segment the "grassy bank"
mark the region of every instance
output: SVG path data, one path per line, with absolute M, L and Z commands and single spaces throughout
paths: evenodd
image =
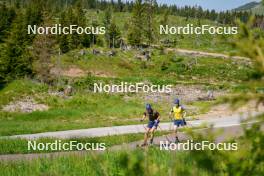
M 151 149 L 148 151 L 137 150 L 132 152 L 111 152 L 100 155 L 87 154 L 87 155 L 76 158 L 76 156 L 72 157 L 63 157 L 50 160 L 45 159 L 32 162 L 1 163 L 0 164 L 0 170 L 8 176 L 18 174 L 22 176 L 25 175 L 91 175 L 134 175 L 168 175 L 170 172 L 173 173 L 198 173 L 198 175 L 202 175 L 206 174 L 206 170 L 203 169 L 193 168 L 192 159 L 188 157 L 191 155 L 185 153 L 181 153 L 165 152 L 154 149 Z
M 57 175 L 90 175 L 94 176 L 111 175 L 143 175 L 148 176 L 152 175 L 156 176 L 161 175 L 194 175 L 198 176 L 219 175 L 231 175 L 234 173 L 247 173 L 248 169 L 241 166 L 237 163 L 238 161 L 230 159 L 238 158 L 240 152 L 226 151 L 222 152 L 216 151 L 205 151 L 179 152 L 161 151 L 155 148 L 150 148 L 147 150 L 142 150 L 113 152 L 109 152 L 97 155 L 89 154 L 76 158 L 76 156 L 55 158 L 56 159 L 46 159 L 36 160 L 33 162 L 16 162 L 0 163 L 0 170 L 8 176 L 13 175 Z M 260 173 L 261 170 L 253 170 L 253 173 Z M 233 164 L 238 164 L 234 169 Z
M 143 140 L 144 134 L 145 133 L 136 133 L 138 134 L 134 134 L 118 135 L 101 137 L 81 138 L 64 139 L 48 138 L 41 138 L 36 140 L 18 139 L 0 139 L 0 155 L 3 154 L 16 154 L 37 153 L 42 153 L 57 152 L 60 150 L 51 150 L 50 148 L 47 150 L 31 150 L 33 149 L 28 150 L 28 141 L 32 142 L 32 144 L 35 140 L 37 144 L 40 143 L 53 143 L 56 141 L 60 142 L 62 144 L 66 143 L 70 143 L 72 141 L 77 141 L 73 144 L 80 143 L 84 144 L 87 143 L 93 143 L 96 147 L 96 143 L 105 143 L 106 150 L 110 147 L 115 145 L 119 145 L 136 141 Z M 156 131 L 154 136 L 160 136 L 170 133 L 167 131 Z M 73 151 L 78 149 L 74 148 L 73 147 Z
M 141 52 L 136 50 L 123 51 L 116 49 L 117 55 L 110 57 L 106 54 L 92 55 L 92 49 L 87 49 L 86 54 L 82 56 L 75 50 L 61 57 L 61 67 L 66 69 L 72 67 L 74 65 L 92 74 L 110 79 L 114 78 L 129 82 L 148 81 L 153 83 L 172 84 L 176 84 L 181 81 L 188 83 L 201 83 L 206 84 L 214 83 L 222 84 L 231 82 L 235 83 L 239 81 L 247 79 L 253 72 L 252 67 L 245 60 L 225 59 L 209 57 L 182 56 L 170 51 L 168 53 L 157 49 L 150 49 L 151 53 L 151 61 L 141 61 L 135 57 Z M 110 49 L 98 48 L 97 49 L 105 53 Z M 59 59 L 57 57 L 54 62 Z

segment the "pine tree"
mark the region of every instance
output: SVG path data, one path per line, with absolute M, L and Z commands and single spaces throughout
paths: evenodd
M 78 25 L 76 26 L 84 27 L 86 26 L 86 22 L 85 13 L 83 12 L 81 0 L 79 2 L 74 5 L 76 6 L 72 6 L 63 11 L 60 16 L 60 24 L 65 27 L 65 26 L 69 26 L 73 24 Z M 60 35 L 59 39 L 59 43 L 62 53 L 65 53 L 69 51 L 69 50 L 76 49 L 76 48 L 84 46 L 85 47 L 89 47 L 91 44 L 91 36 L 84 34 L 77 34 L 77 32 L 72 33 L 74 34 L 67 34 L 69 35 L 64 34 Z
M 89 9 L 95 9 L 96 7 L 96 1 L 98 0 L 87 0 L 87 4 L 89 5 L 87 5 Z
M 16 18 L 12 25 L 12 29 L 11 29 L 9 37 L 3 49 L 1 56 L 1 62 L 2 66 L 1 71 L 1 77 L 5 79 L 7 81 L 27 75 L 31 75 L 32 73 L 32 58 L 26 49 L 27 43 L 28 43 L 27 38 L 26 31 L 20 29 L 25 29 L 26 27 L 24 21 L 20 19 L 23 15 L 24 14 L 20 13 L 18 15 L 19 18 Z
M 4 4 L 0 4 L 0 43 L 3 42 L 3 41 L 6 37 L 13 20 L 15 18 L 16 14 L 13 8 L 8 8 L 5 3 Z
M 50 73 L 51 65 L 51 55 L 55 53 L 54 48 L 56 42 L 54 36 L 50 34 L 46 35 L 37 35 L 34 40 L 33 44 L 33 48 L 32 52 L 34 60 L 33 71 L 41 81 L 46 83 L 50 83 L 52 77 Z M 52 25 L 52 21 L 48 15 L 49 14 L 45 13 L 44 22 L 43 26 L 50 26 Z
M 166 25 L 168 24 L 169 11 L 167 9 L 163 15 L 163 18 L 161 19 L 160 24 L 165 26 Z
M 121 12 L 122 12 L 124 7 L 122 1 L 120 0 L 118 0 L 117 4 L 118 8 L 118 11 Z
M 111 47 L 111 43 L 110 32 L 110 28 L 112 17 L 112 10 L 113 9 L 109 8 L 105 11 L 104 16 L 103 23 L 105 27 L 106 31 L 105 35 L 105 39 L 108 46 Z
M 102 46 L 103 46 L 103 41 L 99 40 L 99 39 L 98 35 L 92 34 L 90 35 L 93 46 L 94 45 L 95 45 L 99 43 L 100 41 Z M 92 25 L 91 23 L 92 27 L 94 27 L 95 28 L 99 26 L 99 22 L 98 22 L 97 18 L 94 18 L 92 21 Z
M 28 25 L 32 25 L 31 26 L 40 24 L 41 22 L 42 24 L 42 12 L 43 8 L 41 2 L 42 1 L 32 0 L 32 2 L 28 4 L 25 8 L 25 12 L 24 13 L 22 8 L 21 10 L 22 16 L 20 16 L 16 17 L 20 19 L 17 20 L 20 20 L 23 24 L 20 25 L 24 25 L 23 28 L 20 29 L 23 30 L 25 39 L 24 39 L 26 44 L 24 45 L 28 45 L 32 44 L 33 40 L 35 36 L 36 35 L 32 34 L 28 35 L 27 33 L 27 29 Z
M 68 39 L 67 35 L 62 34 L 62 36 L 61 34 L 58 38 L 59 42 L 59 46 L 62 53 L 65 53 L 69 51 L 70 50 L 69 45 Z M 63 26 L 67 26 L 68 24 L 67 25 L 66 15 L 66 11 L 63 11 L 60 16 L 60 24 Z
M 75 10 L 74 8 L 75 17 L 77 21 L 77 25 L 82 27 L 86 27 L 87 25 L 86 19 L 85 17 L 85 13 L 83 9 L 83 1 L 79 1 L 76 5 Z M 77 37 L 79 41 L 78 40 L 78 44 L 84 47 L 90 47 L 91 45 L 91 35 L 83 34 L 75 36 Z
M 155 3 L 155 0 L 145 0 L 144 6 L 145 8 L 144 7 L 145 24 L 145 29 L 144 33 L 147 40 L 147 44 L 150 45 L 154 40 L 154 21 L 155 5 L 154 7 Z
M 109 35 L 110 43 L 110 47 L 114 48 L 115 47 L 119 47 L 120 45 L 120 34 L 121 34 L 119 29 L 117 25 L 115 23 L 113 19 L 109 27 Z
M 41 23 L 42 19 L 42 15 L 41 13 L 42 9 L 40 4 L 36 1 L 31 1 L 33 2 L 26 5 L 25 9 L 18 9 L 17 15 L 12 24 L 10 32 L 2 51 L 1 56 L 1 62 L 2 66 L 0 71 L 1 75 L 0 77 L 4 78 L 6 81 L 21 77 L 23 77 L 27 75 L 32 76 L 32 57 L 29 51 L 30 46 L 35 36 L 34 34 L 28 35 L 27 32 L 27 25 L 37 25 Z
M 68 26 L 72 25 L 73 24 L 78 25 L 78 18 L 75 13 L 75 9 L 73 7 L 69 7 L 66 14 L 66 19 Z M 70 50 L 75 49 L 79 46 L 80 42 L 80 38 L 79 34 L 78 34 L 75 32 L 69 35 L 67 35 L 69 46 L 69 48 Z
M 129 26 L 129 30 L 127 38 L 128 38 L 128 43 L 134 46 L 139 46 L 142 42 L 143 32 L 142 30 L 144 25 L 143 22 L 143 9 L 142 0 L 136 0 L 134 6 L 133 6 L 131 22 Z

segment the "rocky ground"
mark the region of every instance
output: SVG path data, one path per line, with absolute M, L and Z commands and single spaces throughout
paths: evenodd
M 11 102 L 7 105 L 3 107 L 3 111 L 10 112 L 16 112 L 29 113 L 35 111 L 43 111 L 48 110 L 49 107 L 46 105 L 37 103 L 34 99 L 30 97 L 26 97 L 26 98 L 16 101 Z
M 176 98 L 180 98 L 179 99 L 186 104 L 196 101 L 212 101 L 216 99 L 218 97 L 222 96 L 226 94 L 226 91 L 220 90 L 214 90 L 206 89 L 206 87 L 205 86 L 197 85 L 178 85 L 172 89 L 172 92 L 168 93 L 149 93 L 144 95 L 144 99 L 145 101 L 164 102 L 174 102 L 172 101 Z

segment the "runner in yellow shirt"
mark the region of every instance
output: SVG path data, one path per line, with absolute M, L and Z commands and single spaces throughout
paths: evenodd
M 184 119 L 184 118 L 186 114 L 186 112 L 184 108 L 180 105 L 180 101 L 179 99 L 175 99 L 174 103 L 175 105 L 171 110 L 170 115 L 170 119 L 172 119 L 171 116 L 173 115 L 174 132 L 175 136 L 175 143 L 178 143 L 179 141 L 179 139 L 177 133 L 179 127 L 182 126 L 186 125 L 186 123 Z

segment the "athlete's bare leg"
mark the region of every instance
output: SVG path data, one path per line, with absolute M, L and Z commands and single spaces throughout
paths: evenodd
M 175 143 L 179 142 L 178 133 L 178 128 L 180 128 L 176 125 L 174 125 L 174 133 L 175 139 Z
M 155 130 L 158 128 L 154 127 L 150 130 L 150 144 L 152 144 L 153 143 Z
M 142 145 L 143 146 L 147 145 L 147 140 L 148 140 L 151 129 L 152 128 L 147 128 L 146 133 L 145 131 L 144 141 Z

